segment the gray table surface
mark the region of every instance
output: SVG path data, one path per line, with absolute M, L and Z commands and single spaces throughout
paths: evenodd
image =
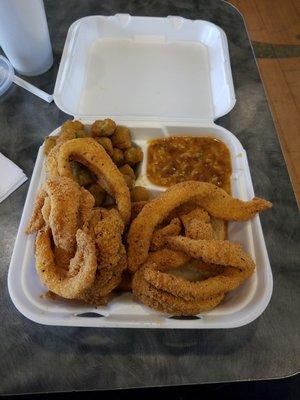
M 66 2 L 52 0 L 45 3 L 55 58 L 55 65 L 50 71 L 39 77 L 29 79 L 45 91 L 52 92 L 60 58 L 68 28 L 72 22 L 86 15 L 125 13 L 154 16 L 180 15 L 188 18 L 209 20 L 223 28 L 228 37 L 237 104 L 231 112 L 216 122 L 234 133 L 247 151 L 256 194 L 271 200 L 275 207 L 261 216 L 264 233 L 274 277 L 274 292 L 269 306 L 262 316 L 248 326 L 230 330 L 188 330 L 178 331 L 53 327 L 38 325 L 25 318 L 16 310 L 9 297 L 7 286 L 7 272 L 17 230 L 30 180 L 0 204 L 0 280 L 1 284 L 0 375 L 0 393 L 18 393 L 139 387 L 260 379 L 283 377 L 295 374 L 299 369 L 299 297 L 297 291 L 300 262 L 299 242 L 300 234 L 300 222 L 295 200 L 262 84 L 242 18 L 235 8 L 224 2 L 211 0 L 191 1 L 184 0 L 172 1 L 138 0 L 118 1 L 70 0 Z M 14 85 L 0 100 L 0 151 L 20 166 L 30 179 L 38 149 L 46 135 L 68 118 L 53 103 L 49 105 Z

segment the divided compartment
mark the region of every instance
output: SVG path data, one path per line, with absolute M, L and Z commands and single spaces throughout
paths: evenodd
M 116 296 L 107 306 L 96 308 L 78 301 L 73 301 L 61 299 L 50 300 L 43 295 L 48 291 L 41 283 L 35 270 L 34 243 L 34 235 L 27 236 L 24 232 L 28 220 L 32 212 L 34 200 L 38 186 L 45 180 L 43 147 L 41 147 L 37 159 L 16 241 L 16 249 L 13 255 L 9 272 L 9 292 L 17 308 L 27 317 L 37 322 L 54 325 L 120 327 L 182 328 L 222 328 L 239 326 L 249 322 L 260 314 L 266 306 L 271 294 L 272 280 L 258 216 L 245 223 L 230 223 L 228 231 L 229 240 L 241 243 L 257 263 L 256 273 L 240 287 L 227 295 L 224 301 L 214 310 L 204 313 L 193 319 L 180 319 L 161 314 L 133 300 L 131 294 L 125 293 Z M 146 177 L 147 149 L 148 141 L 155 138 L 184 135 L 197 136 L 210 136 L 222 140 L 228 147 L 230 151 L 233 170 L 232 179 L 232 191 L 234 196 L 245 200 L 253 197 L 252 183 L 249 179 L 246 154 L 237 138 L 225 129 L 213 124 L 209 126 L 162 124 L 142 123 L 117 121 L 129 127 L 132 134 L 133 142 L 142 148 L 144 153 L 144 158 L 139 176 L 136 183 L 145 186 L 152 192 L 154 197 L 166 189 L 150 184 Z M 59 128 L 52 133 L 58 134 Z
M 212 136 L 221 139 L 230 149 L 233 170 L 232 181 L 232 195 L 245 200 L 251 199 L 254 195 L 246 154 L 237 138 L 227 130 L 214 124 L 213 120 L 229 112 L 235 104 L 235 99 L 226 34 L 217 26 L 207 21 L 194 21 L 175 16 L 165 18 L 133 17 L 127 14 L 118 14 L 110 17 L 102 16 L 86 17 L 74 22 L 68 31 L 54 90 L 54 101 L 61 110 L 88 125 L 97 119 L 113 118 L 118 124 L 128 126 L 132 131 L 133 141 L 143 149 L 144 159 L 136 184 L 148 187 L 155 196 L 166 189 L 151 184 L 146 176 L 147 144 L 149 139 L 173 135 Z M 192 319 L 180 319 L 158 313 L 133 300 L 131 294 L 125 293 L 115 298 L 105 307 L 96 308 L 79 302 L 60 299 L 51 301 L 42 294 L 46 292 L 35 270 L 34 235 L 25 236 L 25 228 L 31 215 L 37 190 L 45 178 L 43 165 L 44 157 L 42 146 L 38 154 L 23 212 L 8 273 L 8 286 L 10 295 L 17 309 L 29 319 L 43 324 L 64 326 L 203 329 L 208 328 L 230 328 L 244 325 L 258 317 L 266 307 L 272 294 L 272 276 L 261 227 L 258 216 L 245 223 L 230 223 L 228 233 L 230 240 L 240 242 L 254 259 L 257 266 L 255 274 L 235 291 L 227 295 L 225 300 L 215 309 Z M 59 128 L 52 133 L 58 134 Z

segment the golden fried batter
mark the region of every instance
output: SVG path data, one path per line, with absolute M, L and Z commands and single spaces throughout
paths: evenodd
M 200 208 L 196 208 L 189 213 L 179 217 L 183 223 L 185 230 L 185 235 L 193 239 L 212 239 L 214 236 L 213 229 L 210 223 L 210 217 L 208 213 L 204 210 Z
M 118 211 L 114 209 L 109 210 L 102 208 L 97 208 L 92 211 L 90 221 L 86 224 L 85 228 L 94 238 L 96 246 L 97 264 L 97 270 L 95 280 L 89 289 L 82 293 L 80 299 L 92 304 L 101 305 L 110 292 L 118 286 L 121 280 L 123 272 L 127 265 L 127 261 L 125 248 L 122 243 L 122 234 L 124 230 L 124 224 Z
M 74 154 L 80 159 L 82 163 L 88 167 L 97 177 L 101 183 L 105 184 L 108 192 L 116 201 L 118 209 L 124 222 L 127 223 L 129 220 L 131 212 L 130 195 L 128 188 L 124 180 L 123 176 L 102 147 L 92 138 L 83 138 L 68 141 L 61 146 L 58 156 L 58 169 L 60 176 L 65 176 L 71 178 L 73 178 L 72 172 L 70 166 L 69 158 Z
M 96 260 L 95 247 L 91 236 L 81 230 L 77 230 L 76 237 L 77 249 L 74 257 L 71 261 L 73 265 L 71 277 L 64 268 L 55 264 L 53 252 L 51 246 L 51 232 L 50 228 L 43 228 L 37 233 L 36 244 L 36 268 L 42 282 L 49 290 L 62 297 L 70 299 L 78 298 L 84 290 L 91 286 L 94 281 L 97 265 Z M 77 273 L 74 273 L 75 269 Z
M 132 202 L 131 205 L 131 221 L 134 220 L 141 211 L 143 208 L 147 203 L 147 201 L 140 201 L 138 202 Z
M 192 181 L 175 184 L 160 196 L 147 203 L 137 217 L 132 223 L 128 235 L 128 257 L 129 269 L 134 272 L 145 262 L 147 258 L 153 232 L 156 226 L 162 222 L 173 209 L 191 200 L 196 203 L 214 217 L 226 220 L 238 220 L 243 221 L 253 217 L 258 212 L 271 207 L 271 203 L 263 199 L 255 198 L 253 200 L 246 202 L 233 198 L 223 190 L 212 184 L 208 183 Z
M 224 293 L 217 296 L 203 300 L 195 299 L 191 300 L 186 300 L 170 293 L 158 289 L 144 279 L 144 267 L 143 267 L 135 273 L 132 285 L 133 293 L 135 297 L 146 305 L 161 312 L 173 315 L 194 315 L 210 310 L 220 303 L 224 297 Z M 155 268 L 157 264 L 150 264 Z
M 181 230 L 181 222 L 179 218 L 174 218 L 168 225 L 157 230 L 153 232 L 150 248 L 150 251 L 155 251 L 165 246 L 166 242 L 166 239 L 170 236 L 176 236 L 180 234 Z
M 130 131 L 127 127 L 123 126 L 117 126 L 111 138 L 114 147 L 123 150 L 129 149 L 132 145 L 131 140 L 131 136 Z
M 81 122 L 77 120 L 71 121 L 72 120 L 68 120 L 62 124 L 59 136 L 57 138 L 57 144 L 61 144 L 69 140 L 77 138 L 77 132 L 82 131 L 84 131 L 84 126 Z
M 40 187 L 38 191 L 35 201 L 33 212 L 25 231 L 27 234 L 31 234 L 37 231 L 43 227 L 45 223 L 41 210 L 42 210 L 47 193 L 43 187 Z
M 253 260 L 245 253 L 240 245 L 226 241 L 206 240 L 195 240 L 179 236 L 168 238 L 168 245 L 175 250 L 183 251 L 191 257 L 202 260 L 206 263 L 221 265 L 227 267 L 218 275 L 199 282 L 190 282 L 182 278 L 173 276 L 160 271 L 166 270 L 160 266 L 154 268 L 144 267 L 144 278 L 150 283 L 158 289 L 163 290 L 186 299 L 184 300 L 204 299 L 227 292 L 236 288 L 246 279 L 251 276 L 255 268 Z
M 27 228 L 27 233 L 32 233 L 46 224 L 50 226 L 55 246 L 73 252 L 76 240 L 75 236 L 78 228 L 78 223 L 80 200 L 81 193 L 79 185 L 75 182 L 68 178 L 56 178 L 54 179 L 50 179 L 44 183 L 36 199 L 34 211 Z M 50 199 L 45 202 L 46 197 Z
M 60 144 L 56 144 L 50 151 L 45 161 L 45 167 L 47 174 L 49 178 L 54 178 L 59 176 L 57 159 L 57 155 L 58 155 L 61 144 L 60 142 Z
M 140 186 L 136 186 L 134 187 L 133 187 L 130 193 L 131 197 L 131 201 L 133 202 L 148 201 L 150 197 L 149 191 L 144 187 Z
M 101 136 L 99 137 L 105 136 L 103 137 L 111 136 L 114 132 L 116 128 L 116 123 L 112 120 L 108 118 L 107 119 L 101 120 L 97 120 L 92 124 L 91 129 L 92 134 L 94 137 Z

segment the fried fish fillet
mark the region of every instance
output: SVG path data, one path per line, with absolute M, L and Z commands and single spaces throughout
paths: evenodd
M 203 299 L 233 290 L 237 287 L 249 277 L 251 276 L 255 268 L 255 264 L 251 258 L 242 248 L 239 244 L 217 240 L 195 240 L 188 238 L 179 236 L 177 237 L 171 237 L 167 240 L 170 247 L 175 250 L 181 251 L 193 258 L 200 259 L 206 263 L 219 266 L 225 266 L 224 270 L 218 275 L 200 282 L 190 282 L 178 277 L 174 277 L 169 274 L 160 271 L 162 268 L 155 270 L 144 268 L 144 276 L 147 281 L 159 289 L 175 294 L 186 299 Z
M 77 249 L 74 257 L 71 261 L 71 273 L 55 263 L 53 250 L 51 244 L 51 231 L 49 227 L 45 227 L 39 230 L 36 239 L 36 269 L 42 282 L 49 290 L 62 297 L 70 299 L 78 298 L 84 290 L 91 286 L 94 281 L 97 266 L 95 246 L 91 236 L 79 229 L 76 234 L 76 243 Z
M 70 157 L 74 157 L 91 170 L 97 177 L 102 186 L 116 201 L 117 207 L 125 224 L 129 221 L 131 213 L 130 193 L 122 174 L 101 145 L 91 138 L 79 138 L 77 139 L 69 140 L 61 145 L 57 157 L 58 169 L 59 175 L 73 179 L 72 170 L 70 164 Z
M 90 220 L 85 228 L 93 236 L 96 245 L 97 263 L 97 270 L 94 282 L 88 289 L 81 294 L 80 298 L 89 304 L 101 305 L 105 302 L 105 298 L 118 286 L 121 281 L 123 272 L 127 266 L 127 260 L 125 248 L 122 242 L 122 235 L 125 226 L 119 213 L 116 209 L 112 209 L 108 210 L 103 208 L 99 208 L 92 211 Z
M 31 233 L 42 228 L 45 224 L 50 226 L 55 246 L 68 251 L 72 252 L 75 247 L 77 229 L 82 228 L 85 218 L 88 218 L 90 212 L 94 204 L 93 196 L 87 191 L 71 179 L 63 177 L 56 178 L 47 180 L 43 185 L 37 196 L 33 213 L 28 225 L 26 232 Z
M 134 297 L 146 305 L 158 311 L 174 315 L 195 315 L 209 310 L 213 308 L 221 302 L 225 295 L 221 294 L 204 300 L 200 299 L 186 300 L 166 291 L 161 290 L 150 284 L 144 277 L 144 267 L 143 267 L 137 271 L 134 276 L 132 285 Z M 147 264 L 148 268 L 151 265 L 155 268 L 156 264 Z
M 131 225 L 128 235 L 128 255 L 129 269 L 134 272 L 146 261 L 151 241 L 152 235 L 156 226 L 160 224 L 171 212 L 175 208 L 187 202 L 191 201 L 197 204 L 215 218 L 219 218 L 225 220 L 244 221 L 250 219 L 257 213 L 271 207 L 271 203 L 263 199 L 255 198 L 250 201 L 243 201 L 233 198 L 220 188 L 212 184 L 203 182 L 191 181 L 187 181 L 175 185 L 170 188 L 160 196 L 148 202 L 143 208 Z
M 176 236 L 180 234 L 182 225 L 181 226 L 181 222 L 179 218 L 175 218 L 171 220 L 169 224 L 153 232 L 150 248 L 151 252 L 159 249 L 163 247 L 165 247 L 166 239 L 170 236 Z

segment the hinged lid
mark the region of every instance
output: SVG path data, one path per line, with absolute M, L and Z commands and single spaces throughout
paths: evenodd
M 68 32 L 54 91 L 54 101 L 61 110 L 77 118 L 88 119 L 107 117 L 124 119 L 175 120 L 211 121 L 229 112 L 235 104 L 235 98 L 226 35 L 220 28 L 209 22 L 199 20 L 195 21 L 173 16 L 165 18 L 135 17 L 125 14 L 119 14 L 110 17 L 94 16 L 83 18 L 73 23 Z

